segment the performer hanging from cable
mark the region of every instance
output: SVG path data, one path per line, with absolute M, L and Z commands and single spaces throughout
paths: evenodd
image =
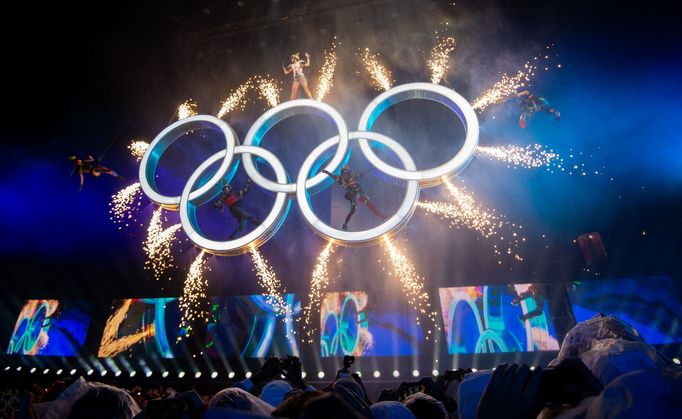
M 238 225 L 228 238 L 231 241 L 235 236 L 246 228 L 248 221 L 253 227 L 262 223 L 245 211 L 241 206 L 244 196 L 248 191 L 252 181 L 248 179 L 245 187 L 237 192 L 234 192 L 229 184 L 223 180 L 222 183 L 222 192 L 219 198 L 214 202 L 214 206 L 222 211 L 223 211 L 223 204 L 228 207 L 232 216 L 236 219 Z
M 370 169 L 360 174 L 353 173 L 348 165 L 344 165 L 341 169 L 340 175 L 336 175 L 324 170 L 322 171 L 332 178 L 346 190 L 344 198 L 350 201 L 350 210 L 346 217 L 345 221 L 342 227 L 343 230 L 348 230 L 348 224 L 355 212 L 358 202 L 362 203 L 366 206 L 378 217 L 383 221 L 388 217 L 385 215 L 378 209 L 364 192 L 358 181 L 362 177 L 372 169 Z
M 74 172 L 78 172 L 80 180 L 79 192 L 83 187 L 85 174 L 91 174 L 95 177 L 98 177 L 102 174 L 107 174 L 119 180 L 123 180 L 123 177 L 118 175 L 116 172 L 100 164 L 100 160 L 94 158 L 89 154 L 86 159 L 80 159 L 75 156 L 70 156 L 69 160 L 73 161 L 74 166 L 71 172 L 71 177 Z
M 300 54 L 298 53 L 292 54 L 290 59 L 291 63 L 285 67 L 283 62 L 282 65 L 283 71 L 285 75 L 293 72 L 293 79 L 291 93 L 291 100 L 296 99 L 299 86 L 302 86 L 308 98 L 312 99 L 313 98 L 311 93 L 305 76 L 302 68 L 310 66 L 310 56 L 306 51 L 306 61 L 300 60 Z
M 548 101 L 543 97 L 534 95 L 528 89 L 517 93 L 522 112 L 519 118 L 519 125 L 525 129 L 533 114 L 539 112 L 545 111 L 553 115 L 557 121 L 560 119 L 560 113 L 555 108 L 550 106 Z

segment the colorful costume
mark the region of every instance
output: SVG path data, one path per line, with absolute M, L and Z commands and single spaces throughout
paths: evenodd
M 231 214 L 237 221 L 238 225 L 230 235 L 228 239 L 231 240 L 240 232 L 244 230 L 248 222 L 255 226 L 261 223 L 254 217 L 246 212 L 241 206 L 242 200 L 245 193 L 247 192 L 252 181 L 248 179 L 246 186 L 241 190 L 237 192 L 232 191 L 232 189 L 227 183 L 223 181 L 222 195 L 214 202 L 214 206 L 222 211 L 223 205 L 227 206 Z
M 518 95 L 522 112 L 519 118 L 519 125 L 525 129 L 533 114 L 539 112 L 545 111 L 555 116 L 556 121 L 560 119 L 560 113 L 555 108 L 550 106 L 548 101 L 543 97 L 533 95 L 528 89 L 523 91 L 516 94 Z
M 283 64 L 283 70 L 285 75 L 293 72 L 293 77 L 291 95 L 291 100 L 296 99 L 299 86 L 302 86 L 308 98 L 312 99 L 312 95 L 308 86 L 306 78 L 303 72 L 303 67 L 308 67 L 310 64 L 310 56 L 306 52 L 306 61 L 300 60 L 299 52 L 291 55 L 291 63 L 285 67 Z
M 74 165 L 71 174 L 77 171 L 80 179 L 80 185 L 79 190 L 82 190 L 84 182 L 84 174 L 91 174 L 96 177 L 100 176 L 102 174 L 107 174 L 117 179 L 122 180 L 123 178 L 114 171 L 100 164 L 100 160 L 94 158 L 89 154 L 85 160 L 79 159 L 75 156 L 70 156 L 69 159 L 73 161 Z
M 383 220 L 387 218 L 370 200 L 368 196 L 365 194 L 357 180 L 366 174 L 366 172 L 359 175 L 355 175 L 348 166 L 342 166 L 340 175 L 336 175 L 324 170 L 323 171 L 346 190 L 344 198 L 350 201 L 350 210 L 346 217 L 345 221 L 342 227 L 343 231 L 348 229 L 347 224 L 355 213 L 358 202 L 362 203 L 370 209 L 375 215 Z

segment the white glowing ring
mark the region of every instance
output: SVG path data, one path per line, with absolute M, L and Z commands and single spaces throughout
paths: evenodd
M 324 116 L 336 126 L 340 140 L 338 148 L 325 169 L 332 172 L 339 168 L 347 157 L 348 149 L 348 131 L 345 121 L 334 108 L 322 102 L 308 99 L 299 99 L 282 103 L 271 109 L 258 118 L 250 128 L 244 140 L 244 145 L 258 146 L 268 131 L 275 125 L 283 120 L 297 115 L 308 114 Z M 296 192 L 296 183 L 274 182 L 262 176 L 254 164 L 251 156 L 247 154 L 242 157 L 244 170 L 252 180 L 263 189 L 274 192 L 283 192 L 291 194 Z M 328 176 L 321 172 L 315 176 L 305 181 L 305 189 L 313 188 L 326 181 Z M 292 142 L 292 147 L 296 147 L 296 143 Z
M 296 197 L 301 213 L 316 233 L 328 239 L 332 239 L 337 243 L 349 246 L 362 246 L 374 244 L 386 235 L 391 236 L 398 232 L 409 220 L 414 212 L 419 195 L 419 183 L 415 180 L 408 180 L 404 198 L 398 210 L 390 217 L 378 226 L 362 231 L 345 231 L 332 228 L 317 217 L 310 204 L 308 192 L 306 188 L 306 179 L 316 163 L 323 153 L 340 142 L 339 137 L 332 137 L 315 148 L 305 160 L 302 165 L 296 183 Z M 410 154 L 396 141 L 382 134 L 371 132 L 352 132 L 348 134 L 350 140 L 356 140 L 367 139 L 387 146 L 398 158 L 403 166 L 408 170 L 416 170 L 416 166 Z
M 150 200 L 167 209 L 176 210 L 180 203 L 181 196 L 166 196 L 159 193 L 156 186 L 156 169 L 161 156 L 170 145 L 185 134 L 195 130 L 204 129 L 211 129 L 222 134 L 225 140 L 226 148 L 220 152 L 223 161 L 215 174 L 203 185 L 188 196 L 192 200 L 203 195 L 210 189 L 217 185 L 220 180 L 224 178 L 235 154 L 235 148 L 238 143 L 237 136 L 227 123 L 215 117 L 208 115 L 198 115 L 179 120 L 169 126 L 156 136 L 147 149 L 140 163 L 139 176 L 141 188 L 144 193 Z
M 465 141 L 461 149 L 450 160 L 439 166 L 424 170 L 400 169 L 384 162 L 374 153 L 366 139 L 360 139 L 359 143 L 362 151 L 371 164 L 383 172 L 399 179 L 408 180 L 418 180 L 422 188 L 442 184 L 442 178 L 455 175 L 464 169 L 475 155 L 479 139 L 479 123 L 475 112 L 467 100 L 454 91 L 446 87 L 429 83 L 410 83 L 395 87 L 381 94 L 368 105 L 361 116 L 358 131 L 370 131 L 378 117 L 387 109 L 395 104 L 406 100 L 417 99 L 425 99 L 435 101 L 446 106 L 458 115 L 464 126 L 466 133 Z
M 218 241 L 208 239 L 200 233 L 195 216 L 195 208 L 211 200 L 220 192 L 220 185 L 216 184 L 201 196 L 192 191 L 204 172 L 213 164 L 224 158 L 224 150 L 215 154 L 202 163 L 190 177 L 183 190 L 180 200 L 180 216 L 182 228 L 193 243 L 210 253 L 221 255 L 236 255 L 248 252 L 252 246 L 259 247 L 273 236 L 283 223 L 291 201 L 285 192 L 276 193 L 274 205 L 265 219 L 260 224 L 247 234 L 234 240 Z M 235 154 L 249 155 L 253 154 L 268 163 L 273 170 L 277 181 L 283 183 L 287 181 L 286 171 L 277 157 L 268 150 L 253 146 L 238 146 L 233 149 Z

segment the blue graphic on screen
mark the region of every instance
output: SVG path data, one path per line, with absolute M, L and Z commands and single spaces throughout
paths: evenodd
M 27 300 L 24 305 L 19 315 L 7 350 L 7 354 L 62 356 L 78 356 L 85 340 L 90 321 L 89 308 L 87 303 L 79 301 L 38 300 Z
M 207 332 L 206 346 L 208 355 L 212 357 L 245 358 L 263 358 L 271 356 L 277 356 L 282 357 L 288 354 L 299 357 L 299 349 L 296 334 L 297 318 L 302 310 L 299 298 L 294 294 L 283 294 L 285 308 L 280 310 L 277 301 L 274 297 L 259 295 L 211 298 L 211 307 Z
M 569 292 L 569 296 L 576 321 L 584 321 L 599 313 L 615 316 L 632 325 L 649 344 L 662 344 L 682 342 L 682 308 L 671 280 L 666 275 L 657 277 L 629 278 L 610 280 L 596 280 L 573 282 Z
M 556 333 L 552 324 L 546 299 L 533 284 L 515 284 L 513 285 L 501 285 L 440 288 L 439 293 L 448 350 L 448 354 L 511 352 L 527 352 L 559 349 Z
M 112 357 L 126 352 L 130 357 L 155 354 L 163 358 L 175 358 L 181 349 L 182 343 L 177 342 L 180 335 L 180 310 L 177 298 L 149 298 L 147 299 L 128 299 L 114 301 L 111 312 L 105 326 L 98 353 L 98 357 Z
M 320 349 L 322 357 L 335 357 L 344 355 L 363 356 L 400 356 L 417 354 L 419 343 L 423 341 L 423 333 L 421 327 L 416 324 L 416 316 L 410 315 L 408 307 L 397 300 L 385 298 L 374 300 L 365 292 L 355 291 L 351 292 L 330 292 L 325 294 L 321 303 L 320 318 Z

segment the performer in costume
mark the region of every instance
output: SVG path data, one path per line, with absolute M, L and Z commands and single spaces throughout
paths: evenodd
M 346 217 L 345 221 L 342 227 L 343 230 L 348 230 L 348 224 L 355 212 L 358 203 L 360 202 L 366 206 L 378 217 L 383 221 L 388 217 L 385 215 L 378 209 L 364 192 L 358 181 L 358 179 L 362 178 L 370 169 L 358 175 L 354 174 L 348 165 L 344 165 L 341 169 L 340 175 L 336 175 L 324 170 L 323 171 L 346 190 L 344 198 L 350 201 L 350 210 Z
M 102 174 L 107 174 L 119 180 L 123 180 L 123 177 L 118 175 L 116 172 L 100 164 L 100 160 L 94 158 L 89 154 L 86 159 L 80 159 L 75 156 L 70 156 L 69 160 L 73 161 L 74 166 L 71 172 L 72 176 L 74 172 L 78 172 L 80 180 L 79 192 L 83 187 L 85 174 L 91 174 L 95 177 L 98 177 Z
M 261 224 L 257 219 L 245 211 L 241 206 L 245 192 L 246 194 L 252 182 L 249 178 L 245 186 L 245 187 L 237 192 L 234 192 L 229 184 L 223 180 L 222 183 L 222 193 L 219 198 L 219 199 L 214 202 L 214 206 L 218 209 L 223 210 L 223 204 L 228 207 L 232 216 L 237 220 L 238 225 L 230 235 L 228 239 L 231 240 L 240 232 L 246 228 L 247 222 L 254 226 Z
M 299 52 L 291 55 L 290 64 L 286 66 L 283 65 L 283 71 L 285 75 L 293 72 L 293 78 L 291 94 L 291 100 L 296 99 L 299 86 L 302 86 L 308 98 L 312 99 L 313 98 L 311 93 L 305 76 L 302 68 L 310 66 L 310 55 L 305 52 L 306 61 L 300 60 Z
M 553 115 L 557 121 L 560 119 L 560 113 L 555 108 L 550 106 L 548 101 L 543 97 L 533 95 L 529 90 L 525 90 L 518 93 L 519 103 L 522 109 L 522 112 L 519 118 L 519 125 L 525 129 L 533 114 L 539 112 L 545 111 Z

